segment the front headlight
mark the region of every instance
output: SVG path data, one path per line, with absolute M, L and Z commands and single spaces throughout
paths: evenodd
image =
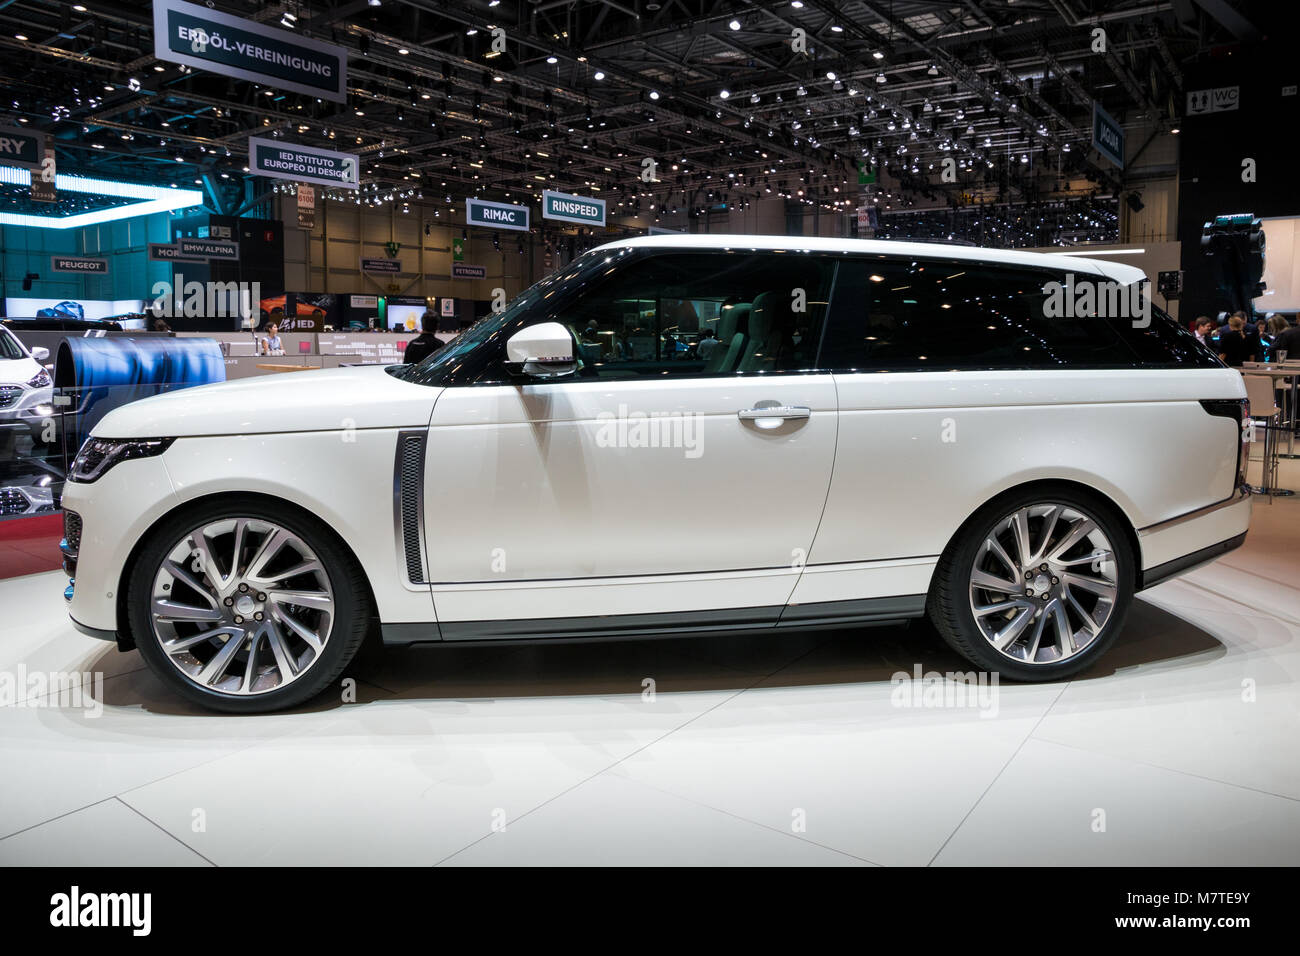
M 174 438 L 125 440 L 92 438 L 86 440 L 79 451 L 68 474 L 68 480 L 80 483 L 92 483 L 119 462 L 135 459 L 151 457 L 161 454 L 173 443 Z
M 37 375 L 28 381 L 27 385 L 32 388 L 41 388 L 50 386 L 52 382 L 51 376 L 47 370 L 42 368 Z

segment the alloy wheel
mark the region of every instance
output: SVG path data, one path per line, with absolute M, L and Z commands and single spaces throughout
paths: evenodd
M 1112 545 L 1095 518 L 1076 507 L 1053 501 L 1023 506 L 994 525 L 976 551 L 969 584 L 970 609 L 981 635 L 998 653 L 1017 662 L 1033 665 L 1055 664 L 1077 656 L 1097 640 L 1110 618 L 1119 595 L 1118 567 Z
M 250 697 L 279 689 L 301 678 L 320 658 L 330 636 L 335 616 L 333 588 L 323 564 L 302 537 L 271 521 L 245 517 L 219 519 L 196 527 L 172 545 L 154 578 L 149 612 L 155 637 L 171 664 L 192 682 L 209 691 Z

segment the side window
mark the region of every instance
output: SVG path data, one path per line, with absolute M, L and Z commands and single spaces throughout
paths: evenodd
M 702 252 L 658 254 L 626 266 L 556 317 L 573 331 L 583 377 L 622 378 L 652 375 L 713 376 L 755 372 L 785 372 L 812 369 L 824 324 L 835 259 L 797 253 Z
M 1045 270 L 985 265 L 965 260 L 882 258 L 844 261 L 837 281 L 835 314 L 827 333 L 821 364 L 832 369 L 887 370 L 1033 368 L 1064 366 L 1132 366 L 1136 358 L 1109 321 L 1090 316 L 1062 316 L 1050 304 L 1048 284 L 1066 279 Z

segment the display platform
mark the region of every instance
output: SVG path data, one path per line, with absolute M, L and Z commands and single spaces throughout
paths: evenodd
M 900 692 L 896 675 L 968 669 L 934 637 L 904 628 L 784 634 L 777 641 L 723 635 L 615 644 L 406 650 L 358 657 L 337 688 L 297 711 L 240 718 L 191 709 L 150 675 L 138 657 L 78 634 L 68 625 L 58 572 L 0 581 L 6 624 L 0 670 L 11 675 L 77 675 L 85 694 L 37 688 L 0 709 L 0 762 L 24 771 L 0 776 L 0 865 L 184 865 L 787 864 L 836 866 L 981 864 L 1293 866 L 1300 862 L 1300 764 L 1294 758 L 1300 715 L 1300 557 L 1290 545 L 1300 528 L 1300 502 L 1258 502 L 1246 546 L 1211 565 L 1140 594 L 1122 638 L 1097 667 L 1069 683 L 1001 686 L 973 707 L 932 706 Z

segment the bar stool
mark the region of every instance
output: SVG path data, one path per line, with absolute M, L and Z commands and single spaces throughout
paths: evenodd
M 1284 492 L 1277 488 L 1278 458 L 1277 435 L 1279 426 L 1277 420 L 1281 410 L 1275 403 L 1273 379 L 1268 375 L 1243 374 L 1252 420 L 1265 420 L 1263 426 L 1265 437 L 1262 465 L 1261 486 L 1252 489 L 1255 493 L 1269 495 L 1271 505 L 1273 496 Z

